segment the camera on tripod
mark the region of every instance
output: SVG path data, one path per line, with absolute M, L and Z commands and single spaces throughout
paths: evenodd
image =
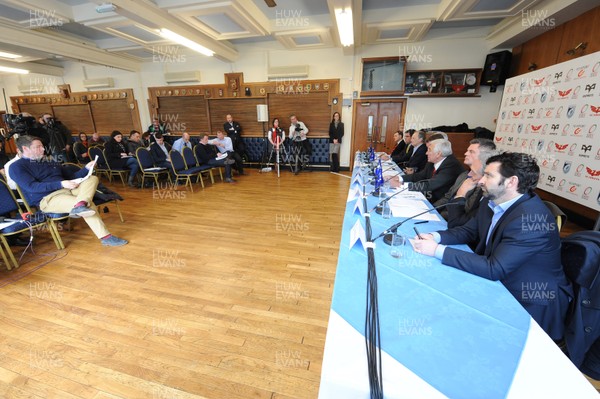
M 3 114 L 3 120 L 9 131 L 5 139 L 9 139 L 13 134 L 22 135 L 27 134 L 30 127 L 34 125 L 35 121 L 35 118 L 31 116 L 25 116 L 22 114 Z
M 299 142 L 302 140 L 301 133 L 303 129 L 302 129 L 301 125 L 297 123 L 295 126 L 295 130 L 296 134 L 294 135 L 293 140 L 295 142 Z

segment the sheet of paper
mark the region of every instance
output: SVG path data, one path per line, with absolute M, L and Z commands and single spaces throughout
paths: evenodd
M 94 159 L 92 167 L 89 169 L 87 175 L 81 178 L 74 179 L 72 180 L 78 184 L 82 184 L 81 183 L 86 180 L 92 175 L 93 171 L 98 159 L 98 155 L 96 155 L 95 159 Z
M 399 217 L 408 218 L 430 209 L 426 202 L 423 200 L 405 198 L 401 198 L 403 193 L 393 198 L 389 201 L 393 217 Z M 419 216 L 414 219 L 418 220 L 440 221 L 441 220 L 434 210 Z

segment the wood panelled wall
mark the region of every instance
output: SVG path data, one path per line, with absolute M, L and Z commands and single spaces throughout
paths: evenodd
M 242 135 L 248 137 L 263 137 L 263 123 L 257 121 L 257 104 L 267 104 L 269 113 L 269 121 L 276 117 L 280 119 L 280 126 L 287 129 L 289 125 L 289 115 L 294 114 L 308 126 L 310 137 L 328 137 L 329 124 L 334 112 L 342 112 L 342 95 L 339 91 L 339 79 L 321 80 L 304 80 L 290 79 L 266 82 L 244 82 L 242 73 L 225 74 L 225 83 L 221 85 L 203 85 L 152 87 L 148 89 L 150 117 L 158 116 L 174 135 L 178 135 L 185 131 L 195 136 L 203 133 L 216 134 L 216 130 L 222 130 L 228 114 L 232 114 L 235 121 L 239 122 L 243 130 Z M 271 123 L 267 122 L 265 128 L 270 127 Z
M 133 129 L 142 131 L 137 104 L 132 89 L 119 89 L 119 90 L 84 92 L 72 92 L 69 98 L 63 98 L 58 94 L 44 94 L 25 96 L 11 97 L 12 108 L 14 113 L 27 112 L 37 118 L 44 113 L 49 113 L 59 120 L 76 136 L 80 131 L 90 134 L 95 131 L 103 135 L 109 135 L 115 129 L 127 134 Z
M 257 110 L 256 106 L 260 104 L 266 104 L 263 98 L 239 98 L 237 99 L 217 99 L 209 100 L 209 109 L 211 117 L 211 127 L 210 131 L 214 133 L 218 130 L 223 130 L 223 125 L 226 121 L 226 115 L 231 114 L 237 122 L 242 126 L 244 136 L 262 132 L 262 123 L 257 121 Z M 268 128 L 270 126 L 267 122 L 264 127 Z
M 600 7 L 599 6 L 565 23 L 548 30 L 534 38 L 513 49 L 512 76 L 516 76 L 529 72 L 530 65 L 534 64 L 539 69 L 595 52 L 600 50 Z M 569 50 L 574 48 L 581 43 L 586 43 L 586 48 L 578 50 L 573 54 L 568 54 Z

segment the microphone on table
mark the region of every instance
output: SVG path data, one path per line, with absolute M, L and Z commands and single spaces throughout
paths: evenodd
M 389 181 L 395 177 L 401 174 L 403 172 L 401 171 L 400 171 L 395 174 L 391 176 L 387 177 L 389 178 L 384 179 L 384 182 L 388 182 Z M 376 177 L 374 177 L 370 179 L 364 184 L 369 184 L 373 181 L 376 180 Z M 393 168 L 386 169 L 384 172 L 389 170 L 394 168 L 392 167 Z M 383 175 L 383 172 L 382 173 Z
M 447 206 L 447 204 L 443 204 L 438 206 L 437 206 L 424 211 L 410 217 L 400 222 L 393 225 L 385 230 L 374 239 L 372 241 L 376 241 L 379 237 L 384 237 L 384 241 L 387 245 L 391 245 L 393 235 L 397 230 L 400 227 L 406 222 L 413 219 L 417 218 L 417 217 L 433 211 L 438 210 L 442 208 Z
M 404 188 L 387 197 L 382 200 L 372 208 L 369 211 L 369 213 L 376 209 L 377 208 L 381 208 L 381 206 L 387 202 L 392 198 L 397 195 L 407 190 L 409 188 L 407 187 Z M 376 211 L 377 213 L 381 213 L 380 211 Z

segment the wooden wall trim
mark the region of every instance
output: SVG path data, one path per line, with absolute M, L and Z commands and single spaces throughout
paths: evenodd
M 339 79 L 285 79 L 263 82 L 245 82 L 242 73 L 229 73 L 224 76 L 224 84 L 168 86 L 148 87 L 149 106 L 150 118 L 160 115 L 160 99 L 168 97 L 202 97 L 206 99 L 206 125 L 210 130 L 199 132 L 190 132 L 191 134 L 204 133 L 215 134 L 225 121 L 225 110 L 218 103 L 237 100 L 231 103 L 239 106 L 229 111 L 242 126 L 244 137 L 263 137 L 262 124 L 256 121 L 256 104 L 261 103 L 269 106 L 269 118 L 279 117 L 284 127 L 289 125 L 289 115 L 274 115 L 271 111 L 272 107 L 277 108 L 278 95 L 285 95 L 287 99 L 297 99 L 298 108 L 294 112 L 300 114 L 306 110 L 306 98 L 315 93 L 321 93 L 326 96 L 323 106 L 328 108 L 324 110 L 313 110 L 312 113 L 318 114 L 318 122 L 311 127 L 312 121 L 307 117 L 299 118 L 306 123 L 310 131 L 309 136 L 314 138 L 323 137 L 328 137 L 328 125 L 323 122 L 324 114 L 328 115 L 326 119 L 330 120 L 335 111 L 342 113 L 342 96 Z M 219 115 L 214 114 L 211 109 L 218 110 Z M 182 131 L 171 131 L 177 136 Z M 265 124 L 268 129 L 270 122 Z M 337 99 L 335 105 L 333 99 Z M 249 117 L 254 114 L 254 118 Z
M 137 105 L 134 95 L 133 89 L 115 89 L 106 91 L 72 92 L 69 97 L 64 97 L 59 94 L 43 94 L 24 96 L 10 96 L 13 113 L 30 112 L 36 119 L 40 114 L 48 112 L 56 116 L 54 108 L 64 110 L 71 106 L 75 109 L 87 108 L 87 114 L 80 119 L 75 119 L 64 125 L 74 134 L 83 131 L 90 134 L 95 130 L 102 135 L 108 135 L 114 130 L 119 130 L 126 134 L 133 129 L 142 131 L 141 123 Z

